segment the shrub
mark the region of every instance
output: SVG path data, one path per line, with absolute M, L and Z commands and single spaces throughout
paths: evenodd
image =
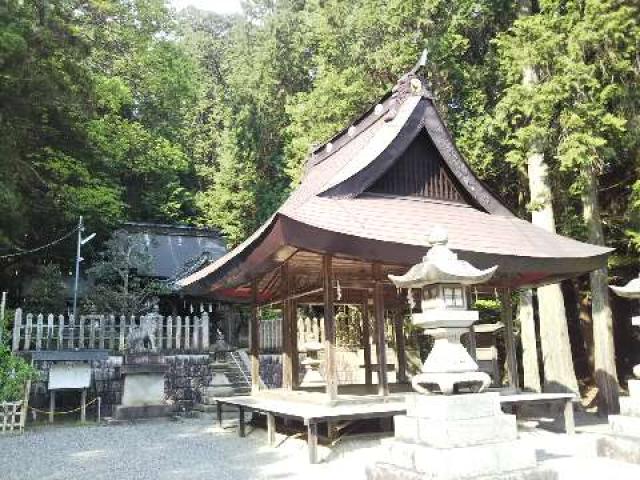
M 36 370 L 27 362 L 22 358 L 12 354 L 10 350 L 4 344 L 0 344 L 0 402 L 7 401 L 16 401 L 22 399 L 24 394 L 24 388 L 27 381 L 35 376 Z

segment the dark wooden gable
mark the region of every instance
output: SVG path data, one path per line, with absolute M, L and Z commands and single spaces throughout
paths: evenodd
M 463 203 L 468 203 L 458 183 L 441 157 L 435 146 L 424 130 L 416 138 L 402 155 L 394 162 L 393 166 L 378 179 L 368 190 L 369 192 L 404 196 L 416 196 Z

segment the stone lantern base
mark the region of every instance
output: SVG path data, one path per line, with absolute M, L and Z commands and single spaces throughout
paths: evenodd
M 609 415 L 609 422 L 611 429 L 614 434 L 640 439 L 640 379 L 637 379 L 628 381 L 629 397 L 620 397 L 620 415 Z
M 367 468 L 367 480 L 417 480 L 436 479 L 440 480 L 487 479 L 521 480 L 528 479 L 557 479 L 557 474 L 550 470 L 541 469 L 537 466 L 535 450 L 517 439 L 517 429 L 515 416 L 501 413 L 498 392 L 447 396 L 443 395 L 408 395 L 407 400 L 407 414 L 394 417 L 395 429 L 395 438 L 386 451 L 386 458 Z

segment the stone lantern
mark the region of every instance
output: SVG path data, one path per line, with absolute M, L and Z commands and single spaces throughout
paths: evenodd
M 301 362 L 305 369 L 305 374 L 300 385 L 302 387 L 322 387 L 326 385 L 326 383 L 319 370 L 321 362 L 318 358 L 318 352 L 325 348 L 323 344 L 317 341 L 311 340 L 302 345 L 302 350 L 307 353 L 307 358 Z
M 633 367 L 633 373 L 636 378 L 628 381 L 629 397 L 620 397 L 620 415 L 609 415 L 609 424 L 613 433 L 621 435 L 625 438 L 635 438 L 636 440 L 640 438 L 640 364 Z M 631 299 L 640 299 L 640 276 L 630 281 L 624 286 L 609 286 L 620 297 Z M 622 452 L 629 451 L 629 445 L 625 445 L 625 441 L 620 445 L 616 439 L 608 439 L 606 446 L 608 450 L 615 458 L 617 452 Z M 640 326 L 640 316 L 632 316 L 632 324 L 635 326 Z M 621 458 L 626 459 L 626 453 L 622 453 Z M 637 450 L 637 442 L 632 448 Z
M 412 322 L 436 337 L 434 347 L 425 362 L 421 373 L 413 377 L 412 385 L 417 392 L 406 395 L 406 414 L 394 417 L 394 440 L 386 445 L 366 471 L 367 480 L 398 479 L 424 479 L 455 480 L 477 478 L 503 480 L 526 479 L 556 479 L 555 472 L 543 470 L 537 466 L 535 449 L 519 440 L 515 415 L 508 415 L 501 412 L 499 392 L 483 392 L 491 382 L 489 375 L 478 371 L 478 366 L 460 343 L 460 338 L 478 318 L 478 312 L 469 310 L 467 303 L 468 286 L 488 281 L 498 267 L 480 270 L 461 260 L 448 248 L 446 231 L 436 228 L 429 237 L 431 247 L 422 261 L 402 276 L 389 276 L 397 287 L 409 289 L 410 304 L 414 290 L 420 291 L 422 312 L 412 314 Z
M 424 329 L 435 338 L 434 347 L 425 361 L 420 374 L 413 377 L 412 386 L 418 393 L 442 393 L 448 395 L 461 391 L 480 392 L 486 389 L 492 381 L 488 374 L 478 371 L 478 366 L 460 342 L 460 338 L 479 318 L 478 312 L 467 307 L 468 286 L 486 282 L 492 277 L 498 266 L 481 271 L 465 261 L 459 259 L 447 246 L 448 239 L 446 230 L 435 227 L 429 238 L 431 247 L 420 264 L 415 265 L 405 274 L 401 276 L 388 275 L 396 287 L 408 289 L 409 302 L 413 308 L 413 291 L 417 289 L 420 293 L 421 312 L 412 313 L 412 321 L 415 325 Z
M 619 296 L 624 298 L 633 299 L 640 299 L 640 276 L 630 281 L 624 286 L 615 286 L 611 285 L 610 288 Z M 632 320 L 632 325 L 640 327 L 640 316 L 633 316 L 631 320 Z M 640 378 L 640 364 L 634 366 L 633 371 L 635 377 Z

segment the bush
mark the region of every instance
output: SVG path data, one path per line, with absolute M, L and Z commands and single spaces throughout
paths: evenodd
M 4 345 L 0 343 L 0 402 L 21 400 L 24 395 L 24 389 L 28 380 L 34 378 L 36 371 L 33 367 L 22 358 L 12 354 L 10 350 Z

